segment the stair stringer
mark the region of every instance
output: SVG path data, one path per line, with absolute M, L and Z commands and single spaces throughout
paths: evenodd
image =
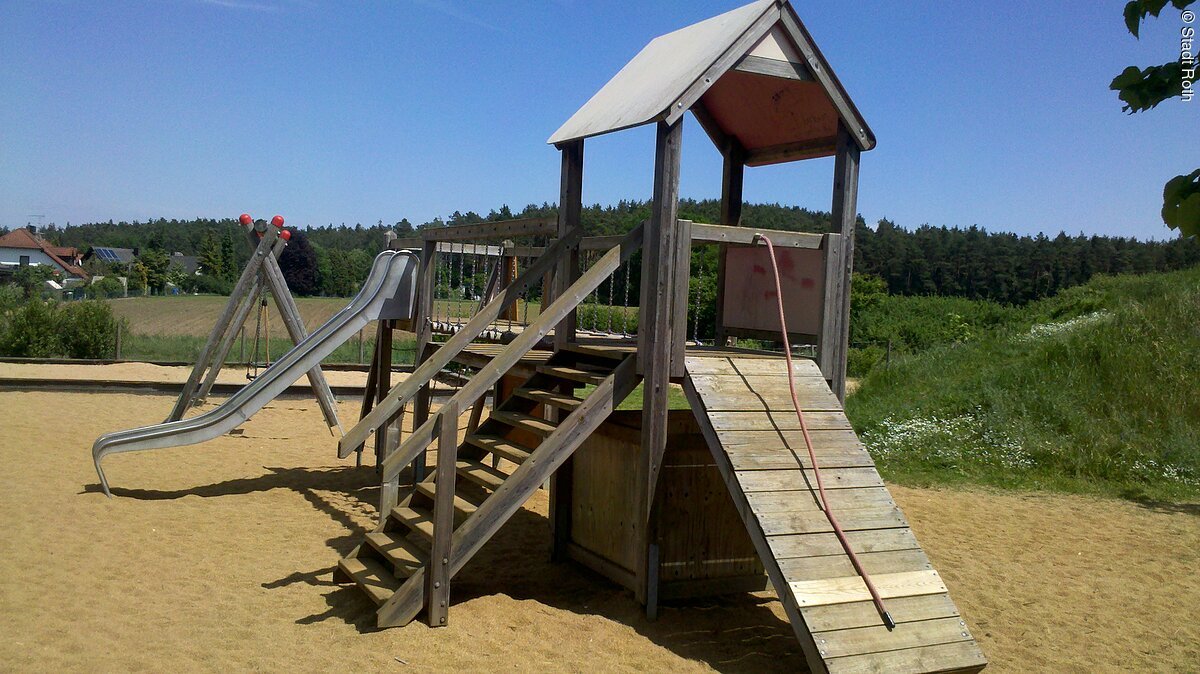
M 561 422 L 556 430 L 543 440 L 526 461 L 455 530 L 451 543 L 450 576 L 454 576 L 591 434 L 629 394 L 638 383 L 635 368 L 636 356 L 631 355 L 621 362 L 576 409 Z M 390 599 L 377 610 L 377 626 L 382 627 L 402 626 L 414 620 L 424 607 L 427 566 L 422 566 L 400 586 Z

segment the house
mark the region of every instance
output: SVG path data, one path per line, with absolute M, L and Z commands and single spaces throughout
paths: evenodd
M 190 276 L 199 274 L 199 266 L 198 257 L 186 255 L 180 252 L 175 252 L 169 257 L 168 269 L 176 269 L 186 275 Z
M 92 246 L 82 258 L 84 262 L 94 259 L 125 270 L 134 262 L 139 252 L 138 249 Z
M 0 237 L 0 275 L 7 276 L 13 274 L 21 267 L 47 265 L 63 276 L 64 281 L 76 280 L 87 281 L 88 275 L 81 266 L 82 258 L 76 248 L 53 246 L 37 235 L 36 227 L 31 225 L 25 228 L 15 230 Z

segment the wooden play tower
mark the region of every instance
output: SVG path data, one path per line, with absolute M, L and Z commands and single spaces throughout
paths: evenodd
M 875 146 L 875 138 L 788 2 L 762 0 L 653 40 L 549 138 L 562 155 L 558 218 L 502 221 L 424 230 L 417 240 L 393 241 L 390 247 L 422 249 L 412 321 L 384 321 L 362 419 L 340 442 L 341 457 L 360 450 L 373 434 L 383 487 L 379 524 L 338 566 L 337 580 L 357 583 L 377 605 L 378 626 L 405 625 L 423 613 L 430 626 L 447 624 L 452 579 L 534 492 L 549 482 L 554 556 L 580 563 L 631 589 L 653 617 L 661 600 L 775 588 L 812 670 L 819 672 L 979 671 L 987 662 L 843 413 L 859 155 Z M 587 237 L 580 227 L 585 139 L 646 124 L 657 125 L 651 216 L 626 236 Z M 816 234 L 740 228 L 744 168 L 834 156 L 832 232 Z M 800 438 L 782 354 L 768 350 L 780 329 L 768 252 L 755 243 L 760 232 L 775 242 L 791 339 L 811 346 L 816 358 L 798 360 L 794 369 L 830 504 L 898 625 L 886 628 L 816 499 L 811 461 Z M 677 217 L 682 132 L 689 109 L 724 157 L 720 224 L 690 222 Z M 695 248 L 715 247 L 716 312 L 702 315 L 694 302 Z M 396 328 L 416 332 L 417 364 L 412 375 L 391 387 L 390 336 Z M 616 409 L 640 385 L 640 409 Z M 682 388 L 689 408 L 672 408 L 671 387 Z M 398 433 L 404 413 L 412 414 L 411 433 Z M 458 419 L 472 409 L 465 433 Z

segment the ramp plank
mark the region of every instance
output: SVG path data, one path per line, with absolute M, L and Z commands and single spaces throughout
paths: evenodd
M 789 393 L 786 364 L 782 359 L 749 359 L 727 356 L 688 356 L 684 389 L 718 467 L 814 672 L 976 672 L 987 664 L 945 587 L 880 478 L 872 460 L 813 362 L 795 361 L 797 394 L 832 511 L 898 627 L 886 629 L 867 589 L 835 534 L 818 496 L 812 464 Z
M 856 576 L 818 580 L 790 581 L 790 587 L 793 595 L 801 606 L 814 606 L 870 600 L 871 596 L 862 577 Z M 930 594 L 946 593 L 946 588 L 936 570 L 931 570 L 873 575 L 872 580 L 882 599 Z

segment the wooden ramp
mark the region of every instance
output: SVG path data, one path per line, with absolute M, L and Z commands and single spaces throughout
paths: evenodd
M 811 435 L 830 505 L 898 626 L 890 631 L 883 625 L 862 579 L 857 575 L 821 509 L 807 450 L 789 394 L 785 359 L 688 356 L 685 389 L 713 455 L 814 672 L 977 672 L 987 662 L 948 594 L 945 585 L 916 540 L 906 520 L 885 487 L 873 463 L 813 361 L 795 361 L 798 397 Z

